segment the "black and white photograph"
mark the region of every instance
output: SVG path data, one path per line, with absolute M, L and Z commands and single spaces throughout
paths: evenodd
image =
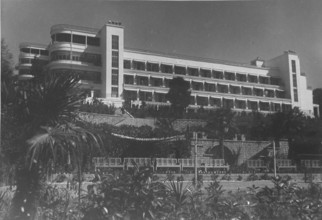
M 322 0 L 161 1 L 61 0 L 1 0 L 1 134 L 0 157 L 0 220 L 322 220 Z

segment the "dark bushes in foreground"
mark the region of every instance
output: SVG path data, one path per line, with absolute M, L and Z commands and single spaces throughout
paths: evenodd
M 143 169 L 135 168 L 128 171 L 122 171 L 116 175 L 108 175 L 102 178 L 102 182 L 88 185 L 87 192 L 82 198 L 81 202 L 77 203 L 77 197 L 74 192 L 49 186 L 43 196 L 38 219 L 82 219 L 87 220 L 114 219 L 118 220 L 145 219 L 164 219 L 168 220 L 187 219 L 199 219 L 203 220 L 218 219 L 257 219 L 308 219 L 315 220 L 322 219 L 322 186 L 312 183 L 308 188 L 302 188 L 291 182 L 289 177 L 279 178 L 272 178 L 275 187 L 269 188 L 249 187 L 246 191 L 226 192 L 222 189 L 222 185 L 217 180 L 217 176 L 213 176 L 213 182 L 204 187 L 200 181 L 197 188 L 182 181 L 164 180 L 157 179 L 149 168 Z

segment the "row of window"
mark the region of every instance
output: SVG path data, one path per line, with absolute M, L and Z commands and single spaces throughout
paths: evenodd
M 64 42 L 80 44 L 92 46 L 100 46 L 100 38 L 96 37 L 92 37 L 83 35 L 72 34 L 66 33 L 56 33 L 58 34 L 54 34 L 51 36 L 53 44 L 55 42 Z
M 26 48 L 20 48 L 20 51 L 24 53 L 32 54 L 37 55 L 42 55 L 47 56 L 49 55 L 49 51 L 44 49 L 27 48 Z
M 19 61 L 20 64 L 33 64 L 34 60 L 36 60 L 33 58 L 20 58 Z M 37 64 L 41 66 L 47 65 L 49 63 L 47 62 L 49 61 L 45 60 L 36 59 L 37 61 Z
M 291 105 L 287 104 L 274 103 L 264 102 L 259 102 L 246 100 L 230 99 L 224 99 L 209 97 L 196 96 L 191 96 L 190 101 L 190 105 L 209 106 L 207 105 L 218 107 L 222 107 L 242 109 L 246 109 L 268 111 L 279 111 L 289 109 L 291 108 Z M 167 102 L 166 95 L 167 94 L 154 92 L 154 95 L 152 92 L 140 91 L 139 92 L 135 91 L 124 90 L 123 95 L 125 100 L 136 100 L 138 99 L 142 101 Z
M 225 71 L 221 71 L 195 68 L 172 65 L 152 63 L 146 62 L 148 63 L 137 61 L 124 60 L 124 69 L 130 69 L 144 71 L 158 72 L 181 75 L 198 76 L 209 78 L 222 79 L 226 80 L 235 81 L 255 83 L 275 85 L 279 85 L 279 78 L 261 76 L 249 75 L 244 74 Z
M 78 52 L 62 51 L 55 51 L 50 54 L 50 56 L 52 61 L 59 60 L 70 60 L 79 61 L 83 62 L 90 63 L 96 66 L 101 66 L 101 56 L 100 54 L 82 53 Z
M 119 77 L 119 50 L 119 36 L 115 35 L 112 35 L 112 46 L 111 44 L 112 50 L 112 70 L 111 83 L 112 81 L 111 96 L 113 97 L 117 97 L 119 96 L 118 92 L 119 88 L 118 89 Z
M 201 91 L 213 92 L 226 93 L 237 94 L 259 96 L 283 98 L 285 97 L 285 93 L 283 91 L 266 89 L 252 88 L 240 86 L 226 85 L 220 84 L 206 83 L 196 82 L 192 81 L 190 86 L 192 90 Z M 166 79 L 156 78 L 150 77 L 150 80 L 148 77 L 138 76 L 134 77 L 133 75 L 124 75 L 124 84 L 134 85 L 134 84 L 143 86 L 164 87 L 169 88 L 169 83 L 170 79 Z

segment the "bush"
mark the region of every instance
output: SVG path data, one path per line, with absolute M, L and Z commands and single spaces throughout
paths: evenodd
M 254 173 L 250 174 L 247 178 L 247 181 L 254 181 L 259 180 L 259 177 L 255 174 Z
M 237 180 L 238 181 L 242 181 L 243 177 L 240 175 L 238 175 Z
M 113 105 L 109 105 L 109 106 L 105 104 L 101 101 L 97 99 L 94 98 L 92 102 L 93 103 L 82 103 L 79 109 L 79 111 L 92 113 L 105 114 L 114 115 L 116 110 L 116 107 Z

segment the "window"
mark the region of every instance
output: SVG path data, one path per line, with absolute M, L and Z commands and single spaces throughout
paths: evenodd
M 56 34 L 56 39 L 54 39 L 58 42 L 71 42 L 71 34 L 63 33 L 58 33 L 60 34 Z
M 240 87 L 236 86 L 230 86 L 229 90 L 230 88 L 230 93 L 235 94 L 240 94 Z
M 208 98 L 206 97 L 198 96 L 196 97 L 197 101 L 197 105 L 203 106 L 207 106 L 208 104 Z
M 140 76 L 135 77 L 137 78 L 137 85 L 139 85 L 148 86 L 148 78 L 146 77 Z
M 209 91 L 214 92 L 216 91 L 216 85 L 214 84 L 209 83 L 205 83 L 205 91 Z
M 118 85 L 118 75 L 112 75 L 112 85 Z
M 258 83 L 258 77 L 253 75 L 248 75 L 248 82 L 254 83 Z
M 82 44 L 86 44 L 86 37 L 81 35 L 72 35 L 72 42 L 75 43 Z
M 192 81 L 192 85 L 191 85 L 193 90 L 197 90 L 202 91 L 203 89 L 203 83 L 197 82 Z
M 276 90 L 276 97 L 279 98 L 285 98 L 285 91 Z
M 119 55 L 118 51 L 112 51 L 112 67 L 117 67 L 115 68 L 119 67 Z
M 171 65 L 169 65 L 161 64 L 161 72 L 164 73 L 168 73 L 172 74 L 173 73 L 173 69 Z
M 203 77 L 211 78 L 211 71 L 206 69 L 200 69 L 200 75 Z
M 124 84 L 128 84 L 133 85 L 134 83 L 134 76 L 130 75 L 124 75 Z
M 188 73 L 188 75 L 193 76 L 199 76 L 199 70 L 196 68 L 192 68 L 188 67 L 187 69 Z
M 292 71 L 294 73 L 296 73 L 296 64 L 295 60 L 293 60 L 291 61 Z
M 268 97 L 274 97 L 275 95 L 274 90 L 265 89 L 265 96 Z
M 119 36 L 113 35 L 112 36 L 112 49 L 118 50 L 119 48 Z
M 236 100 L 235 103 L 236 108 L 241 109 L 246 109 L 246 101 L 242 100 Z
M 293 90 L 294 97 L 294 101 L 297 102 L 298 102 L 298 90 L 296 89 Z
M 143 70 L 144 72 L 145 68 L 145 63 L 144 62 L 134 61 L 133 60 L 132 65 L 133 69 L 138 70 Z
M 158 102 L 164 102 L 165 104 L 166 100 L 166 96 L 165 98 L 166 94 L 160 93 L 156 93 L 154 94 L 155 98 L 155 101 Z
M 186 73 L 186 68 L 184 67 L 179 66 L 175 66 L 174 71 L 175 69 L 175 74 L 181 75 L 185 75 Z
M 230 80 L 234 81 L 235 79 L 235 74 L 231 72 L 226 72 L 224 73 L 225 77 L 226 80 Z
M 30 48 L 21 48 L 20 51 L 26 53 L 30 53 Z
M 223 93 L 228 93 L 228 85 L 224 85 L 218 84 L 217 89 L 218 87 L 218 92 Z
M 221 107 L 221 99 L 220 98 L 216 98 L 210 97 L 210 105 L 212 106 Z
M 259 82 L 262 84 L 269 84 L 269 79 L 270 78 L 266 77 L 259 76 Z
M 46 56 L 50 55 L 49 54 L 49 51 L 47 50 L 40 50 L 40 54 Z
M 32 49 L 31 48 L 30 53 L 38 55 L 39 53 L 39 49 Z
M 118 85 L 118 78 L 119 76 L 118 69 L 112 69 L 112 85 Z
M 264 94 L 263 89 L 254 88 L 253 91 L 255 96 L 263 96 Z
M 20 61 L 21 64 L 26 64 L 31 63 L 31 59 L 27 58 L 21 58 Z
M 223 99 L 223 108 L 227 109 L 234 108 L 234 101 L 230 99 Z
M 94 37 L 87 37 L 87 45 L 94 46 L 100 46 L 100 38 Z
M 248 101 L 248 108 L 252 110 L 258 110 L 258 103 L 254 101 Z
M 147 71 L 158 72 L 159 72 L 159 64 L 153 63 L 147 63 Z
M 124 60 L 124 69 L 131 69 L 131 61 L 129 60 Z
M 260 102 L 259 104 L 260 110 L 265 111 L 269 111 L 270 109 L 269 103 L 267 102 Z
M 118 97 L 118 87 L 112 87 L 112 88 L 111 92 L 112 90 L 111 96 L 114 97 Z
M 247 87 L 242 87 L 242 94 L 245 95 L 252 95 L 252 89 Z
M 247 78 L 245 74 L 236 74 L 236 77 L 237 81 L 244 82 L 248 81 L 247 80 Z
M 158 78 L 151 78 L 153 77 L 150 78 L 151 84 L 151 85 L 155 87 L 159 87 L 163 86 L 162 79 Z
M 292 74 L 293 82 L 293 86 L 296 87 L 297 87 L 297 78 L 296 74 Z
M 51 59 L 52 61 L 59 60 L 70 60 L 70 52 L 68 51 L 55 51 L 51 53 Z
M 213 78 L 218 79 L 223 79 L 223 72 L 221 71 L 213 71 Z

